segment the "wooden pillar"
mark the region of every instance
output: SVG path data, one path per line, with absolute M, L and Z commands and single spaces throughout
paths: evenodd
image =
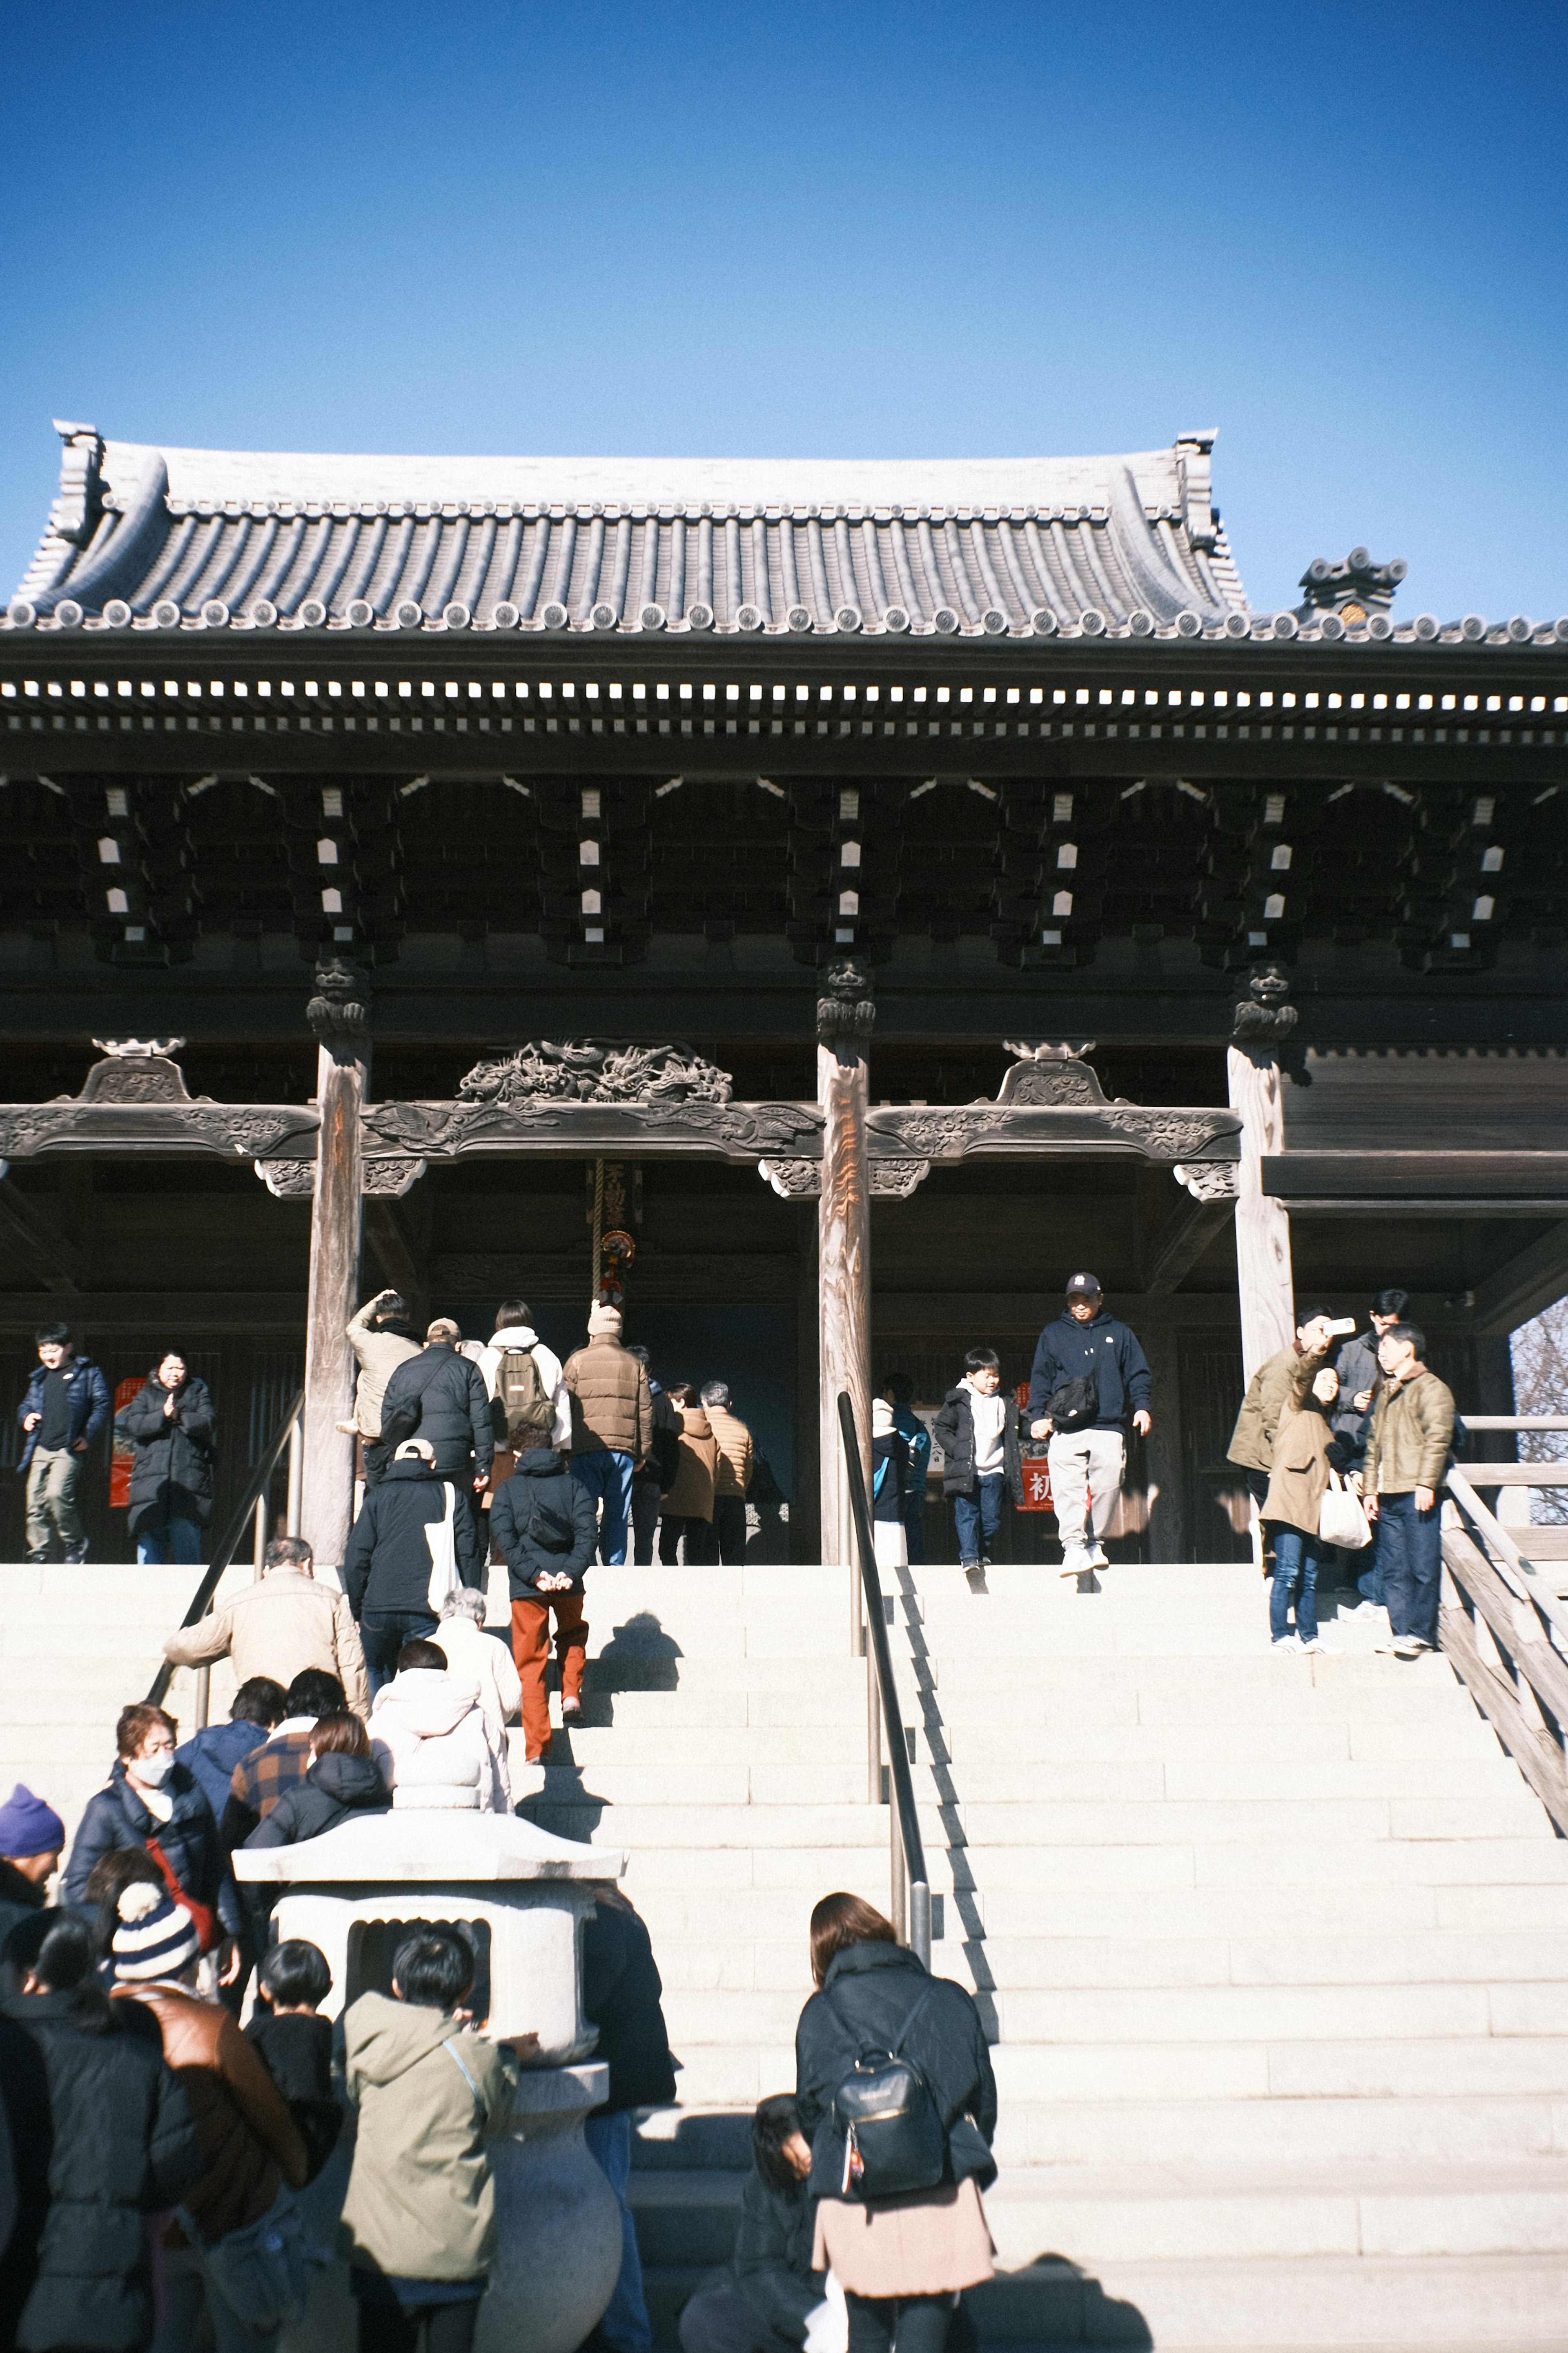
M 1235 1223 L 1244 1378 L 1248 1381 L 1261 1362 L 1292 1342 L 1295 1328 L 1289 1213 L 1281 1201 L 1262 1193 L 1260 1159 L 1284 1151 L 1281 1074 L 1276 1054 L 1266 1045 L 1231 1045 L 1227 1053 L 1229 1103 L 1243 1120 Z
M 337 960 L 321 969 L 308 1014 L 320 1045 L 317 1095 L 320 1124 L 312 1212 L 307 1312 L 301 1533 L 321 1564 L 341 1565 L 352 1515 L 353 1440 L 335 1427 L 352 1415 L 355 1366 L 345 1328 L 358 1303 L 362 1217 L 362 1113 L 370 1078 L 368 989 L 362 976 Z
M 830 964 L 817 1008 L 818 1095 L 824 1116 L 823 1156 L 818 1209 L 819 1449 L 822 1561 L 856 1568 L 851 1595 L 858 1597 L 858 1567 L 837 1406 L 840 1391 L 849 1392 L 861 1440 L 862 1464 L 869 1489 L 870 1236 L 867 1132 L 869 1039 L 874 1017 L 869 970 L 858 958 L 844 955 Z M 858 1598 L 851 1614 L 858 1627 Z

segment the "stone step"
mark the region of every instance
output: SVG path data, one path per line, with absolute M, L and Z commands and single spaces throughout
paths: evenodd
M 1439 2042 L 1410 2037 L 1210 2042 L 1003 2044 L 993 2053 L 1000 2097 L 1036 2103 L 1056 2100 L 1231 2101 L 1265 2097 L 1371 2098 L 1487 2097 L 1568 2094 L 1568 2037 L 1445 2035 Z
M 955 1918 L 932 1957 L 936 1972 L 969 1986 L 978 1981 L 1006 1988 L 1010 1998 L 1029 1992 L 1208 1989 L 1382 1989 L 1441 1985 L 1538 1986 L 1550 2002 L 1568 1982 L 1568 1935 L 1470 1936 L 1434 1932 L 1400 1936 L 1255 1939 L 987 1937 L 966 1947 Z M 793 1989 L 803 2001 L 808 1989 L 805 1915 L 799 1905 L 778 1931 L 738 1935 L 727 1905 L 721 1936 L 658 1936 L 658 1957 L 666 1986 L 691 1992 L 706 1988 Z M 1017 2023 L 1010 2007 L 1004 2021 L 1010 2033 Z
M 1160 2353 L 1259 2353 L 1331 2352 L 1394 2353 L 1407 2346 L 1441 2353 L 1563 2353 L 1563 2263 L 1556 2256 L 1528 2255 L 1404 2257 L 1296 2255 L 1211 2262 L 1181 2258 L 1166 2263 L 1109 2263 L 1091 2272 L 1069 2262 L 1043 2261 L 999 2277 L 965 2296 L 984 2344 L 1065 2348 L 1159 2346 Z
M 1079 2263 L 1221 2261 L 1306 2256 L 1407 2258 L 1568 2254 L 1568 2162 L 1541 2158 L 1476 2165 L 1223 2169 L 1210 2166 L 1004 2168 L 984 2200 L 999 2263 L 1011 2271 L 1028 2264 L 1045 2245 L 1065 2249 Z M 655 2263 L 722 2263 L 732 2250 L 743 2177 L 737 2172 L 637 2170 L 630 2193 L 641 2252 Z
M 1568 2064 L 1568 1983 L 1540 1985 L 1472 1983 L 1195 1985 L 1027 1989 L 1000 1978 L 993 2002 L 1008 2052 L 1037 2052 L 1053 2059 L 1077 2047 L 1142 2046 L 1146 2049 L 1407 2042 L 1426 2045 L 1484 2038 L 1563 2038 L 1562 2063 Z M 809 1987 L 799 1968 L 795 1982 L 784 1988 L 707 1987 L 694 1991 L 667 1984 L 665 2010 L 673 2043 L 777 2042 L 791 2038 Z
M 1215 2165 L 1328 2165 L 1373 2163 L 1474 2163 L 1497 2158 L 1568 2158 L 1568 2104 L 1542 2094 L 1485 2097 L 1259 2097 L 1229 2101 L 1008 2101 L 998 2126 L 996 2153 L 1003 2162 L 1040 2167 L 1186 2165 L 1199 2149 Z

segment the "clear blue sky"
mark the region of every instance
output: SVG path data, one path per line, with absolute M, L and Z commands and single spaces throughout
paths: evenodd
M 18 578 L 55 485 L 55 414 L 123 438 L 249 448 L 835 455 L 996 454 L 1151 447 L 1192 426 L 1217 426 L 1216 489 L 1253 600 L 1287 602 L 1308 559 L 1360 543 L 1411 563 L 1400 609 L 1550 616 L 1568 609 L 1564 407 L 1568 16 L 1553 8 L 1307 0 L 1300 5 L 533 5 L 533 0 L 164 5 L 31 0 L 0 32 L 0 141 L 7 200 L 0 256 L 0 586 Z

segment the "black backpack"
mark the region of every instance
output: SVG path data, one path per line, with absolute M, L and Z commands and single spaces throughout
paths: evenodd
M 833 2099 L 833 2124 L 845 2135 L 845 2159 L 840 2195 L 871 2200 L 929 2189 L 942 2182 L 948 2167 L 948 2137 L 931 2092 L 920 2068 L 899 2054 L 933 1989 L 929 1985 L 910 2013 L 891 2052 L 874 2046 L 863 2046 L 852 2070 L 839 2082 Z M 826 1997 L 842 2026 L 847 2022 L 829 1997 Z
M 1097 1377 L 1091 1373 L 1068 1379 L 1055 1390 L 1048 1400 L 1047 1411 L 1055 1430 L 1068 1432 L 1092 1425 L 1100 1413 L 1100 1399 Z

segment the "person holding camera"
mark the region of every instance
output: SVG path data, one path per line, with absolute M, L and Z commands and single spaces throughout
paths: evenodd
M 1041 1332 L 1032 1366 L 1027 1413 L 1031 1436 L 1048 1439 L 1049 1474 L 1063 1554 L 1061 1575 L 1082 1577 L 1108 1565 L 1102 1541 L 1125 1475 L 1127 1422 L 1143 1438 L 1151 1430 L 1152 1374 L 1142 1349 L 1129 1325 L 1106 1312 L 1099 1277 L 1081 1271 L 1069 1277 L 1063 1314 Z
M 1324 1308 L 1315 1306 L 1297 1313 L 1295 1338 L 1258 1367 L 1248 1383 L 1226 1459 L 1243 1472 L 1246 1485 L 1262 1520 L 1274 1468 L 1276 1438 L 1293 1395 L 1302 1360 L 1312 1356 L 1322 1362 L 1334 1341 L 1354 1335 L 1353 1318 L 1333 1319 Z

